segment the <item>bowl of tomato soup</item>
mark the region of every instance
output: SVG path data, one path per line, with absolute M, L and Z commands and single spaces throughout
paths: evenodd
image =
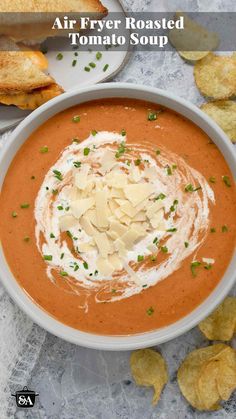
M 73 343 L 92 348 L 112 350 L 124 350 L 149 346 L 169 340 L 192 328 L 211 312 L 224 298 L 234 283 L 235 245 L 236 229 L 235 214 L 236 204 L 235 175 L 236 161 L 233 146 L 220 128 L 200 110 L 190 103 L 160 89 L 121 83 L 109 83 L 86 88 L 79 91 L 67 93 L 47 103 L 32 113 L 16 128 L 0 158 L 1 209 L 0 230 L 1 247 L 0 254 L 0 274 L 2 282 L 13 299 L 34 321 L 52 333 Z

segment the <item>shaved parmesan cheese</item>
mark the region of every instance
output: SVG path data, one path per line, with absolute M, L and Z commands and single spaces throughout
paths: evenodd
M 140 211 L 138 210 L 134 207 L 133 207 L 129 201 L 125 201 L 123 200 L 121 205 L 120 207 L 121 211 L 122 211 L 131 218 L 132 218 Z
M 112 253 L 112 248 L 110 243 L 107 237 L 106 233 L 97 233 L 94 235 L 94 239 L 100 253 L 102 257 L 108 257 L 106 256 L 110 253 Z
M 75 217 L 79 219 L 87 210 L 94 206 L 95 202 L 94 198 L 86 198 L 78 200 L 72 202 L 70 207 L 71 211 L 74 216 Z
M 93 226 L 89 218 L 85 215 L 83 216 L 82 216 L 80 220 L 80 224 L 83 229 L 89 236 L 93 236 L 95 235 L 97 231 Z
M 150 184 L 146 183 L 141 183 L 139 184 L 131 184 L 127 185 L 124 187 L 124 191 L 125 195 L 134 207 L 135 206 L 142 202 L 154 192 L 154 186 Z
M 150 219 L 150 224 L 151 222 L 152 227 L 156 229 L 160 224 L 160 223 L 162 220 L 164 216 L 164 212 L 162 209 L 158 211 L 153 217 L 153 218 Z
M 111 221 L 110 226 L 109 232 L 113 232 L 117 234 L 119 237 L 125 233 L 126 231 L 126 227 L 122 225 L 122 224 L 117 221 Z
M 100 162 L 101 166 L 99 169 L 99 172 L 102 174 L 104 174 L 109 171 L 117 164 L 117 160 L 115 159 L 114 152 L 113 152 L 109 150 L 105 150 Z
M 125 247 L 125 243 L 119 238 L 113 242 L 115 250 L 117 250 L 119 254 L 119 255 L 124 257 L 125 256 L 127 252 Z
M 109 256 L 108 259 L 109 263 L 111 263 L 115 270 L 121 270 L 123 268 L 123 264 L 121 260 L 117 254 L 115 252 L 114 254 Z
M 133 228 L 129 228 L 121 237 L 121 239 L 124 244 L 126 249 L 131 249 L 133 245 L 141 235 L 140 232 Z
M 116 188 L 122 188 L 126 185 L 128 180 L 128 176 L 120 171 L 111 171 L 106 177 L 106 181 L 107 185 Z
M 97 225 L 100 227 L 108 227 L 109 224 L 107 206 L 107 191 L 103 190 L 99 191 L 96 191 L 95 196 L 96 213 L 97 221 Z
M 77 245 L 79 252 L 83 253 L 88 252 L 96 250 L 95 249 L 93 242 L 88 242 L 90 243 L 80 243 Z
M 107 259 L 100 257 L 97 260 L 97 267 L 100 273 L 106 276 L 111 276 L 115 269 L 114 267 Z
M 137 222 L 135 221 L 139 222 L 137 221 L 141 222 L 146 220 L 146 215 L 144 211 L 140 211 L 134 216 L 132 221 Z
M 164 206 L 162 202 L 160 201 L 155 201 L 155 202 L 151 204 L 149 208 L 147 210 L 146 214 L 149 219 L 153 217 L 155 213 L 159 211 Z
M 75 183 L 76 187 L 82 190 L 84 190 L 87 186 L 87 179 L 90 168 L 91 167 L 87 164 L 83 164 L 76 174 L 75 175 Z
M 60 230 L 63 232 L 68 230 L 72 227 L 76 227 L 74 226 L 78 225 L 78 221 L 74 216 L 70 215 L 60 216 L 59 222 Z

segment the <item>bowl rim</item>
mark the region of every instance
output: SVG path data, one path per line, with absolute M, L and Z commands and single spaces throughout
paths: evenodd
M 81 103 L 100 98 L 117 97 L 141 99 L 160 104 L 176 111 L 192 121 L 204 131 L 216 144 L 224 156 L 235 179 L 236 177 L 236 156 L 234 148 L 225 134 L 213 120 L 190 102 L 167 91 L 150 86 L 113 82 L 86 87 L 66 93 L 49 101 L 34 111 L 24 119 L 14 131 L 0 157 L 0 189 L 9 165 L 20 147 L 32 132 L 44 122 L 62 110 Z M 224 275 L 218 284 L 204 301 L 187 315 L 176 322 L 161 328 L 142 333 L 120 336 L 100 335 L 75 329 L 62 323 L 38 306 L 20 286 L 11 272 L 5 259 L 1 245 L 0 248 L 0 278 L 6 290 L 21 309 L 35 322 L 49 332 L 69 342 L 89 348 L 104 350 L 129 350 L 152 346 L 174 339 L 193 328 L 217 306 L 229 292 L 235 281 L 234 265 L 236 261 L 236 253 L 232 258 L 230 263 Z

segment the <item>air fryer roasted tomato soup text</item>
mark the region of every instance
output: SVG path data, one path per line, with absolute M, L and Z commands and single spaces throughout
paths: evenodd
M 126 99 L 110 99 L 90 102 L 69 109 L 51 118 L 32 134 L 18 152 L 9 169 L 4 182 L 0 199 L 1 214 L 0 233 L 3 250 L 10 268 L 17 281 L 34 302 L 61 322 L 80 330 L 101 334 L 122 335 L 148 331 L 171 324 L 189 313 L 209 295 L 221 279 L 231 259 L 235 244 L 235 212 L 236 196 L 234 183 L 230 170 L 220 152 L 205 133 L 191 122 L 178 114 L 152 103 Z

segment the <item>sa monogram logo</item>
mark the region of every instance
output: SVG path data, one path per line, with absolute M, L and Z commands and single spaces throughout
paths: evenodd
M 16 401 L 17 407 L 24 408 L 31 408 L 34 406 L 35 402 L 35 397 L 39 395 L 39 394 L 34 391 L 29 390 L 27 386 L 26 386 L 20 391 L 16 391 L 16 393 L 11 395 L 16 398 Z

